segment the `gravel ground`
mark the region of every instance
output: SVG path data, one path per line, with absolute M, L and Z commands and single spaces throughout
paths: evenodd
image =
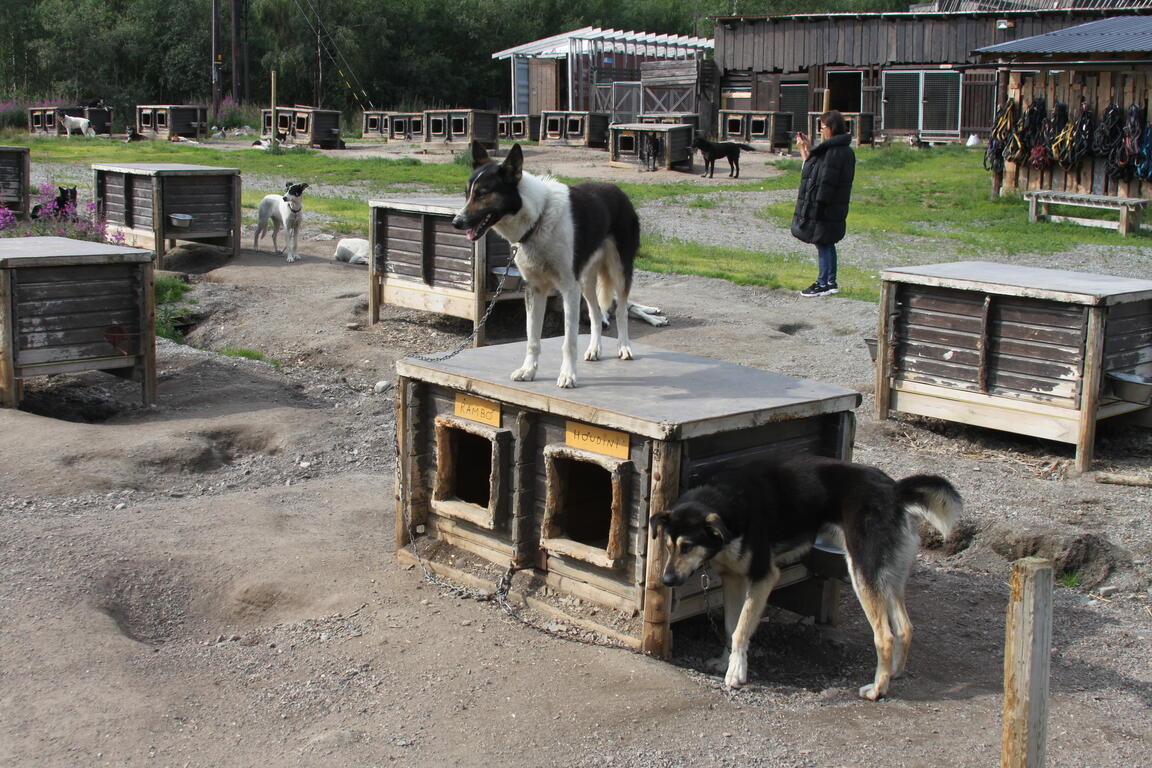
M 871 366 L 862 341 L 875 327 L 875 306 L 843 298 L 817 299 L 701 278 L 639 273 L 635 297 L 668 313 L 668 327 L 631 326 L 638 342 L 851 387 L 863 393 L 854 457 L 898 476 L 929 470 L 950 477 L 967 500 L 961 536 L 925 549 L 910 586 L 909 607 L 918 630 L 908 674 L 879 705 L 855 699 L 874 662 L 866 622 L 846 589 L 840 625 L 830 629 L 775 608 L 752 642 L 750 687 L 730 694 L 703 667 L 721 641 L 703 617 L 677 624 L 672 663 L 556 637 L 588 635 L 547 615 L 530 616 L 553 632 L 529 630 L 488 602 L 461 599 L 426 582 L 393 558 L 393 364 L 401 356 L 456 348 L 470 330 L 460 321 L 387 306 L 380 325 L 366 324 L 366 271 L 332 261 L 334 233 L 312 218 L 302 239 L 303 260 L 291 265 L 265 251 L 225 263 L 216 252 L 183 249 L 170 264 L 191 274 L 196 302 L 187 345 L 159 343 L 159 404 L 142 409 L 132 384 L 95 373 L 30 380 L 23 409 L 0 413 L 0 678 L 0 763 L 16 765 L 371 765 L 742 766 L 989 765 L 998 757 L 1003 632 L 1009 562 L 1020 553 L 1042 552 L 1081 579 L 1056 591 L 1048 765 L 1117 768 L 1147 764 L 1152 696 L 1152 528 L 1152 489 L 1099 483 L 1071 472 L 1071 447 L 925 419 L 874 420 Z M 717 245 L 804 251 L 753 214 L 770 193 L 720 193 L 712 210 L 646 203 L 640 215 L 647 230 Z M 1126 275 L 1148 275 L 1150 250 L 1143 244 L 1019 259 L 1023 263 Z M 1095 469 L 1149 477 L 1152 438 L 1146 429 L 1101 430 Z M 940 243 L 877 244 L 851 236 L 841 249 L 842 261 L 870 268 L 943 260 Z M 636 180 L 635 171 L 604 168 L 600 152 L 531 150 L 528 168 L 614 180 Z M 518 343 L 520 317 L 502 307 L 493 318 L 492 341 Z M 87 170 L 52 166 L 52 181 L 73 179 L 86 200 Z M 257 349 L 276 364 L 220 355 L 226 347 Z M 774 172 L 763 164 L 744 159 L 745 179 Z M 573 615 L 598 609 L 554 595 Z M 657 172 L 653 180 L 694 178 Z

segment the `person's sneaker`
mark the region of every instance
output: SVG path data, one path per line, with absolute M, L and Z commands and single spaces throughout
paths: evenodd
M 800 291 L 800 295 L 807 297 L 813 297 L 825 295 L 828 291 L 827 287 L 823 286 L 815 282 L 807 288 Z
M 821 295 L 830 295 L 839 293 L 838 285 L 834 282 L 827 284 L 824 288 L 824 293 Z

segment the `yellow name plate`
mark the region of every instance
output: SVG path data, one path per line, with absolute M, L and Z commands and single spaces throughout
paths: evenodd
M 617 458 L 624 459 L 629 458 L 629 434 L 622 432 L 605 429 L 576 422 L 566 421 L 565 440 L 566 445 Z
M 456 416 L 495 427 L 501 426 L 501 416 L 500 405 L 495 402 L 480 398 L 461 392 L 457 392 L 455 397 L 454 412 Z

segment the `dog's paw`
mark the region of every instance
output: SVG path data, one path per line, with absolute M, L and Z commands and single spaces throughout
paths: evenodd
M 620 345 L 618 351 L 618 355 L 619 359 L 626 360 L 630 360 L 634 359 L 632 351 L 630 345 Z
M 561 388 L 576 388 L 576 375 L 570 372 L 563 372 L 563 370 L 557 379 L 557 386 Z
M 735 689 L 746 683 L 748 678 L 747 669 L 747 659 L 744 654 L 730 654 L 727 672 L 725 676 L 724 688 L 729 689 Z
M 536 374 L 536 368 L 533 366 L 523 366 L 510 374 L 510 379 L 513 381 L 533 381 Z
M 584 361 L 596 361 L 600 360 L 601 354 L 601 348 L 599 344 L 591 344 L 586 350 L 583 357 Z
M 885 692 L 880 690 L 875 684 L 869 684 L 860 687 L 858 693 L 861 698 L 872 701 L 877 701 L 885 695 Z

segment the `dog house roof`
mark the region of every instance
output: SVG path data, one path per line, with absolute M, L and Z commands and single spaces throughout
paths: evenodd
M 1008 295 L 1051 300 L 1082 305 L 1110 305 L 1152 298 L 1152 280 L 976 261 L 893 268 L 882 271 L 882 280 L 978 291 L 996 295 Z
M 605 358 L 595 363 L 581 362 L 577 369 L 579 384 L 575 389 L 558 389 L 555 380 L 560 367 L 562 337 L 542 340 L 541 364 L 534 382 L 512 382 L 507 376 L 523 362 L 524 342 L 518 342 L 466 350 L 447 360 L 431 361 L 408 358 L 396 362 L 399 375 L 460 390 L 474 395 L 661 440 L 691 438 L 857 408 L 862 395 L 843 387 L 633 343 L 634 360 L 624 361 L 611 357 L 615 340 L 605 339 Z M 586 348 L 589 338 L 582 335 L 576 349 Z
M 630 53 L 657 58 L 681 58 L 714 49 L 714 41 L 709 38 L 585 27 L 492 53 L 493 59 L 506 59 L 518 56 L 541 58 L 565 58 L 570 54 L 588 53 L 592 50 Z
M 28 237 L 24 238 L 0 238 L 0 268 L 27 266 L 43 266 L 84 264 L 135 263 L 151 262 L 155 255 L 150 251 L 110 244 L 59 237 Z
M 234 175 L 240 173 L 239 169 L 187 164 L 171 163 L 116 163 L 112 164 L 93 164 L 92 169 L 99 170 L 144 175 Z

